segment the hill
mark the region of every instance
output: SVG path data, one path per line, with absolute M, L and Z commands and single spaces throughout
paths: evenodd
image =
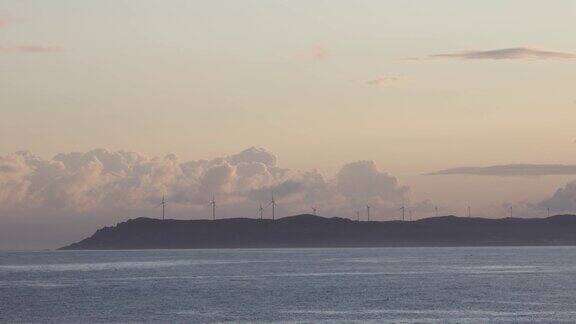
M 327 218 L 305 214 L 273 220 L 263 220 L 243 218 L 235 218 L 215 220 L 163 220 L 147 218 L 132 219 L 112 227 L 104 227 L 90 237 L 60 249 L 67 250 L 106 249 L 173 249 L 196 248 L 261 248 L 284 247 L 368 247 L 391 246 L 490 246 L 513 245 L 576 245 L 576 215 L 561 215 L 534 219 L 512 218 L 492 219 L 449 216 L 434 217 L 415 221 L 354 221 L 342 218 Z

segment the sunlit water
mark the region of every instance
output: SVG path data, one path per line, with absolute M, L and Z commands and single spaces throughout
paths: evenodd
M 556 322 L 573 322 L 576 317 L 576 247 L 507 247 L 503 248 L 371 248 L 339 249 L 198 250 L 44 252 L 0 252 L 0 322 L 326 322 L 528 322 L 533 321 Z

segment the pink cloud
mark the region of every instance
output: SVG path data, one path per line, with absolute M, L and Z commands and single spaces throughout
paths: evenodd
M 31 53 L 47 53 L 60 52 L 64 50 L 62 47 L 50 45 L 46 45 L 24 44 L 19 45 L 5 46 L 0 46 L 0 52 L 8 52 Z
M 13 23 L 18 21 L 20 19 L 13 17 L 15 16 L 4 14 L 0 14 L 0 28 L 7 27 L 8 25 L 12 25 Z
M 320 61 L 328 59 L 331 55 L 331 53 L 327 48 L 320 46 L 316 46 L 316 47 L 312 49 L 311 54 L 312 59 Z
M 383 87 L 388 86 L 397 82 L 401 81 L 402 79 L 401 77 L 393 76 L 382 76 L 377 78 L 367 81 L 367 84 L 374 86 Z

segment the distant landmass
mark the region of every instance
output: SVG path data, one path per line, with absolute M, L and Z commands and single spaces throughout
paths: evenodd
M 112 227 L 104 227 L 90 237 L 60 249 L 69 250 L 152 249 L 225 248 L 277 248 L 300 247 L 375 247 L 398 246 L 490 246 L 523 245 L 576 245 L 576 215 L 561 215 L 535 219 L 513 218 L 494 219 L 447 216 L 428 218 L 415 221 L 355 221 L 343 218 L 328 218 L 305 214 L 273 220 L 263 220 L 244 218 L 235 218 L 215 220 L 163 220 L 147 218 L 132 219 Z

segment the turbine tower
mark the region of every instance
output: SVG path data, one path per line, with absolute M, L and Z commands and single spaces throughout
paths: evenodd
M 467 208 L 468 213 L 468 217 L 471 217 L 471 208 L 469 205 Z
M 266 207 L 271 206 L 272 208 L 272 220 L 275 220 L 275 208 L 277 205 L 275 201 L 273 191 L 271 195 L 271 200 Z
M 399 210 L 403 211 L 402 212 L 402 219 L 404 222 L 405 218 L 405 205 L 403 204 L 401 208 Z
M 317 216 L 317 208 L 316 207 L 312 207 L 312 211 L 314 216 Z
M 550 209 L 548 206 L 547 211 L 547 217 L 550 217 Z
M 370 208 L 371 208 L 367 203 L 366 207 L 367 211 L 367 220 L 370 221 Z
M 212 199 L 208 205 L 212 207 L 212 219 L 215 220 L 216 203 L 214 195 L 213 194 Z
M 438 207 L 436 205 L 435 207 L 435 216 L 438 217 L 439 215 Z
M 165 207 L 167 203 L 164 196 L 162 196 L 162 200 L 161 203 L 157 206 L 162 206 L 162 220 L 165 220 Z
M 262 205 L 263 204 L 260 204 L 259 209 L 260 220 L 264 219 L 263 218 L 263 215 L 264 209 Z

